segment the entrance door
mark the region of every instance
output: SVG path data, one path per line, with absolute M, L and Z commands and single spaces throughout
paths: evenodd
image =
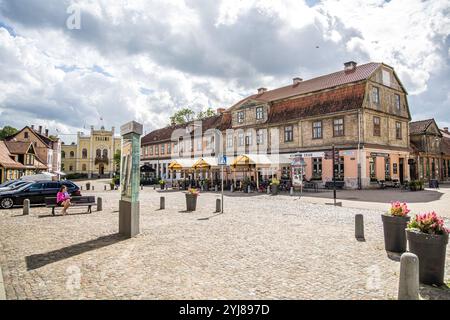
M 104 175 L 104 166 L 105 165 L 101 164 L 99 166 L 99 175 L 102 176 Z
M 399 161 L 399 179 L 401 184 L 403 184 L 404 180 L 404 158 L 400 158 Z

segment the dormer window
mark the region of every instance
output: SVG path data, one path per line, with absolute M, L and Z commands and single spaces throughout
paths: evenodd
M 256 110 L 256 120 L 260 120 L 263 119 L 264 114 L 263 111 L 263 107 L 257 107 Z
M 244 121 L 244 111 L 239 111 L 237 114 L 237 119 L 238 123 L 243 123 Z
M 394 94 L 395 104 L 396 111 L 400 111 L 400 95 L 396 94 Z

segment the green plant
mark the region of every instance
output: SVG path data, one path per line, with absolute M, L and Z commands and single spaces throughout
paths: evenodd
M 158 183 L 161 185 L 165 185 L 166 181 L 165 183 L 165 180 L 161 179 L 161 181 L 160 179 Z

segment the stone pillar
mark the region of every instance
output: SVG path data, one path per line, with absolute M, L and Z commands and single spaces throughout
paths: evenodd
M 164 210 L 165 208 L 165 197 L 160 197 L 160 210 Z
M 30 207 L 30 201 L 29 199 L 25 199 L 23 203 L 23 215 L 29 215 Z
M 103 200 L 102 202 L 102 197 L 98 197 L 97 200 L 97 211 L 102 211 L 102 204 Z
M 292 186 L 290 189 L 290 195 L 293 196 L 294 194 L 294 189 Z
M 419 289 L 419 261 L 418 257 L 414 254 L 410 253 L 402 253 L 400 260 L 400 276 L 399 283 L 398 300 L 420 300 Z
M 104 191 L 108 190 L 107 189 L 107 187 L 108 186 L 104 185 Z
M 365 241 L 364 232 L 364 226 L 363 215 L 361 214 L 357 214 L 355 217 L 355 238 L 359 241 Z
M 216 213 L 221 212 L 221 199 L 216 199 Z

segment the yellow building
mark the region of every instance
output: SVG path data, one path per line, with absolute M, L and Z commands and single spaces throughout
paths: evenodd
M 89 137 L 81 132 L 77 133 L 77 142 L 70 145 L 62 144 L 62 170 L 68 174 L 80 174 L 85 175 L 89 178 L 95 178 L 99 177 L 103 178 L 112 176 L 116 169 L 114 162 L 114 155 L 121 147 L 121 138 L 115 136 L 115 128 L 106 131 L 104 127 L 96 131 L 92 125 Z

